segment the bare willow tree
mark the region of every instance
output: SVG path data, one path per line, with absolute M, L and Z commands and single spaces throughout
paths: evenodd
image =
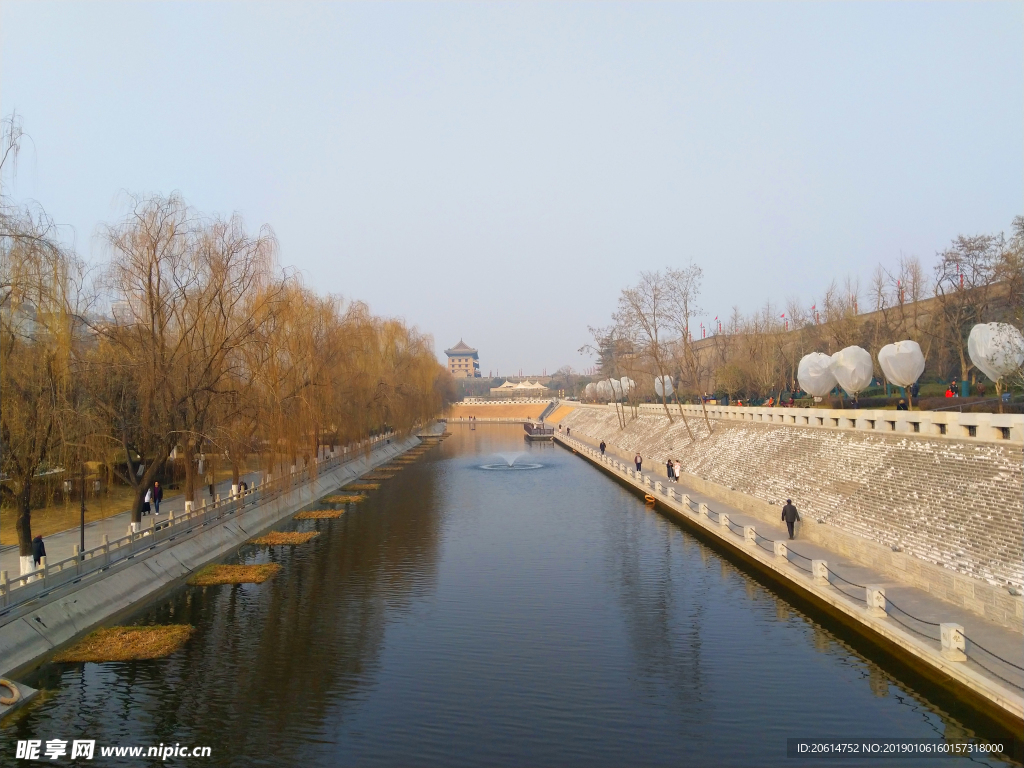
M 613 319 L 616 325 L 626 334 L 635 337 L 641 345 L 640 352 L 646 358 L 653 373 L 660 380 L 672 379 L 673 369 L 672 343 L 677 340 L 673 338 L 673 306 L 669 288 L 660 272 L 641 272 L 638 284 L 621 292 Z M 669 422 L 673 421 L 668 405 L 668 398 L 663 387 L 662 404 Z M 680 413 L 691 442 L 695 438 L 681 407 Z
M 32 554 L 32 518 L 33 492 L 41 475 L 64 471 L 68 435 L 74 430 L 73 391 L 78 382 L 73 373 L 76 348 L 82 345 L 82 313 L 86 310 L 84 287 L 85 269 L 83 263 L 59 244 L 56 229 L 44 212 L 12 204 L 5 186 L 0 187 L 0 469 L 5 479 L 1 485 L 4 501 L 15 506 L 21 573 L 34 570 Z M 4 121 L 0 179 L 16 159 L 22 134 L 20 121 L 15 116 Z
M 692 263 L 680 269 L 668 268 L 663 279 L 666 296 L 666 313 L 670 326 L 674 328 L 677 339 L 671 349 L 678 351 L 676 358 L 677 364 L 685 374 L 698 395 L 709 434 L 713 431 L 706 407 L 705 399 L 701 394 L 701 381 L 703 370 L 702 360 L 694 347 L 691 329 L 692 325 L 702 313 L 698 303 L 699 301 L 703 272 L 699 266 Z
M 967 352 L 967 339 L 974 324 L 981 322 L 988 313 L 999 257 L 1006 245 L 1002 236 L 982 235 L 969 237 L 958 236 L 948 248 L 939 254 L 939 261 L 935 266 L 935 287 L 938 321 L 933 332 L 938 335 L 944 347 L 950 351 L 959 365 L 961 381 L 966 381 L 973 366 Z

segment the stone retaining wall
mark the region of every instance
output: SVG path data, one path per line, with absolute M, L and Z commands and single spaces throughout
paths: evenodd
M 1024 451 L 1015 441 L 998 443 L 844 430 L 826 430 L 770 423 L 712 420 L 712 435 L 703 420 L 687 416 L 696 441 L 692 443 L 680 418 L 670 423 L 665 415 L 642 412 L 622 430 L 612 409 L 580 408 L 561 421 L 571 432 L 615 445 L 630 459 L 639 450 L 647 467 L 656 464 L 663 473 L 666 458 L 680 459 L 685 472 L 717 487 L 777 508 L 791 497 L 804 516 L 836 531 L 858 537 L 903 557 L 910 556 L 988 585 L 1024 587 Z

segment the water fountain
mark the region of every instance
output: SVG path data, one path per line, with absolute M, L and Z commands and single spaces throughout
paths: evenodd
M 499 452 L 496 454 L 504 460 L 504 464 L 498 463 L 485 464 L 480 466 L 481 469 L 504 471 L 517 471 L 537 469 L 542 467 L 542 464 L 529 462 L 520 462 L 519 459 L 527 453 L 520 451 L 518 452 Z

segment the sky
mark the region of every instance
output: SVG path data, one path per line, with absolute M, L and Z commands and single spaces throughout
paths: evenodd
M 710 319 L 796 298 L 809 305 L 832 280 L 858 275 L 865 289 L 874 265 L 917 254 L 926 264 L 957 235 L 1006 231 L 1024 206 L 1024 3 L 509 3 L 399 4 L 7 2 L 0 5 L 0 113 L 18 113 L 29 137 L 9 192 L 46 209 L 81 255 L 96 264 L 108 257 L 99 228 L 126 215 L 126 193 L 181 193 L 196 209 L 213 214 L 241 213 L 251 230 L 268 223 L 280 239 L 282 264 L 296 266 L 315 290 L 364 301 L 378 314 L 401 317 L 433 336 L 438 357 L 461 338 L 480 351 L 482 373 L 550 373 L 564 365 L 587 368 L 588 327 L 607 324 L 619 294 L 644 271 L 696 262 L 704 271 L 701 305 Z

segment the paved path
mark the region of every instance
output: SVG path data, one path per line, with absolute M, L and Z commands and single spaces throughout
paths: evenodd
M 125 536 L 129 530 L 130 510 L 85 524 L 85 549 L 101 545 L 103 534 L 111 540 Z M 47 561 L 51 563 L 73 556 L 73 546 L 80 543 L 80 528 L 76 527 L 43 537 L 47 553 Z M 20 560 L 19 549 L 17 544 L 0 548 L 0 570 L 7 570 L 10 577 L 20 574 Z M 179 494 L 161 503 L 161 512 L 156 521 L 166 520 L 171 512 L 179 513 L 184 512 L 184 494 Z M 216 484 L 215 492 L 224 498 L 230 493 L 231 479 Z M 207 486 L 203 486 L 197 491 L 196 504 L 201 505 L 204 498 L 210 503 Z M 244 475 L 241 478 L 251 486 L 262 477 L 261 471 Z M 152 516 L 148 515 L 143 518 L 144 525 L 149 526 Z
M 706 503 L 710 509 L 728 514 L 730 520 L 741 526 L 754 525 L 759 535 L 775 540 L 785 540 L 791 552 L 798 552 L 807 558 L 826 560 L 829 570 L 858 585 L 884 586 L 887 601 L 921 620 L 932 623 L 953 622 L 963 625 L 965 636 L 990 651 L 1020 667 L 1024 667 L 1024 638 L 1021 633 L 996 624 L 978 615 L 934 597 L 924 590 L 895 581 L 889 576 L 845 559 L 835 552 L 799 538 L 799 528 L 795 542 L 788 541 L 788 532 L 781 519 L 775 525 L 736 510 L 725 504 L 690 490 L 683 484 L 671 483 L 671 487 L 678 493 L 686 493 L 694 503 Z M 1024 673 L 990 658 L 984 652 L 975 654 L 984 661 L 980 665 L 973 658 L 965 663 L 983 675 L 999 677 L 1017 692 L 1024 690 Z M 940 647 L 939 628 L 918 622 L 890 608 L 890 620 L 897 621 L 920 637 L 934 641 L 935 647 Z M 850 597 L 865 601 L 865 589 L 840 583 L 841 591 Z M 642 475 L 666 485 L 664 465 L 652 472 L 644 465 Z M 600 441 L 574 432 L 572 437 L 596 449 Z M 633 467 L 632 460 L 618 453 L 613 454 L 610 446 L 608 455 Z

